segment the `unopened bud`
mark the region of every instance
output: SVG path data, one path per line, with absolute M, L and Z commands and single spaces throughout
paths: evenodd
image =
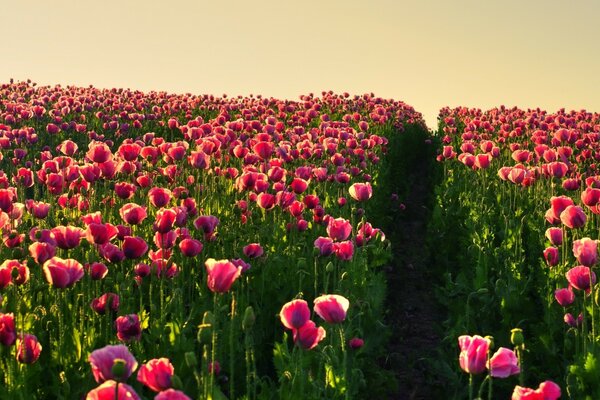
M 195 352 L 186 352 L 184 356 L 186 363 L 188 367 L 193 368 L 197 366 L 198 364 L 197 359 L 194 353 Z
M 524 343 L 524 338 L 522 329 L 518 328 L 515 328 L 511 330 L 511 343 L 515 346 L 522 346 Z
M 248 306 L 245 311 L 242 323 L 242 328 L 245 332 L 246 331 L 252 328 L 255 322 L 256 318 L 252 306 Z
M 117 358 L 113 360 L 113 365 L 111 369 L 111 373 L 112 373 L 116 380 L 119 380 L 125 376 L 127 371 L 127 367 L 126 362 L 124 359 Z
M 330 272 L 329 273 L 333 272 L 335 268 L 334 267 L 333 263 L 330 261 L 326 266 L 325 268 L 326 272 Z
M 494 345 L 495 345 L 494 341 L 494 337 L 489 335 L 484 337 L 485 339 L 489 340 L 489 347 L 488 347 L 490 351 L 494 349 Z
M 180 378 L 176 375 L 172 375 L 171 378 L 171 385 L 173 389 L 179 390 L 183 389 L 183 384 Z
M 214 322 L 214 316 L 211 311 L 206 311 L 203 316 L 202 322 L 199 326 L 199 329 L 197 337 L 198 342 L 202 344 L 209 344 L 211 341 L 211 335 Z

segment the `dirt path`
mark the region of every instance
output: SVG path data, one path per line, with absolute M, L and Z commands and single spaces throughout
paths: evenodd
M 395 214 L 393 225 L 397 228 L 389 233 L 394 259 L 387 271 L 388 285 L 388 312 L 386 321 L 393 331 L 389 346 L 389 353 L 384 362 L 384 367 L 394 374 L 398 382 L 398 389 L 396 393 L 391 393 L 389 399 L 437 399 L 443 389 L 442 384 L 433 375 L 429 366 L 435 359 L 435 350 L 440 346 L 442 335 L 440 328 L 444 316 L 437 303 L 433 291 L 433 284 L 436 280 L 429 265 L 429 253 L 426 247 L 427 223 L 431 207 L 431 198 L 433 194 L 432 164 L 425 157 L 421 157 L 420 165 L 414 165 L 413 175 L 407 178 L 412 182 L 411 191 L 403 201 L 406 209 Z

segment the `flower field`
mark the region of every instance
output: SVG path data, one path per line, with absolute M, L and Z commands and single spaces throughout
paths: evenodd
M 420 114 L 405 103 L 369 95 L 354 96 L 329 92 L 305 95 L 294 101 L 255 96 L 235 97 L 37 85 L 28 81 L 0 85 L 0 376 L 3 399 L 323 399 L 398 398 L 397 377 L 389 359 L 403 360 L 402 342 L 390 300 L 416 304 L 427 298 L 443 310 L 443 319 L 434 322 L 441 338 L 404 368 L 427 367 L 415 386 L 429 386 L 428 398 L 477 399 L 600 399 L 599 373 L 600 292 L 596 275 L 600 226 L 600 114 L 560 110 L 555 113 L 501 107 L 486 111 L 465 108 L 441 109 L 437 132 L 428 132 Z M 404 199 L 421 198 L 424 238 L 399 242 L 398 224 L 412 224 L 417 207 Z M 419 277 L 419 271 L 404 275 L 397 257 L 422 252 L 420 267 L 427 282 L 400 282 L 399 276 Z M 429 289 L 407 291 L 413 298 L 401 295 L 410 284 Z M 426 166 L 428 184 L 414 170 Z M 416 188 L 429 194 L 409 196 Z
M 552 399 L 556 398 L 587 399 L 600 398 L 598 379 L 598 290 L 594 270 L 597 263 L 597 241 L 600 229 L 598 155 L 600 114 L 560 110 L 554 114 L 539 110 L 510 109 L 502 107 L 484 112 L 468 108 L 442 109 L 438 137 L 441 143 L 437 159 L 443 172 L 436 194 L 436 203 L 431 223 L 432 242 L 437 244 L 436 258 L 444 267 L 440 296 L 448 307 L 447 340 L 449 347 L 459 337 L 461 372 L 448 378 L 456 384 L 457 397 L 509 398 L 518 399 Z
M 259 97 L 218 97 L 73 87 L 39 87 L 27 81 L 0 86 L 0 230 L 0 380 L 4 383 L 0 398 L 21 399 L 188 399 L 306 399 L 364 398 L 390 331 L 384 324 L 386 283 L 381 267 L 390 261 L 390 246 L 382 229 L 403 193 L 391 193 L 386 181 L 407 171 L 414 148 L 428 137 L 420 114 L 407 104 L 370 95 L 352 96 L 326 92 L 291 101 Z M 401 192 L 409 190 L 408 185 L 396 185 Z

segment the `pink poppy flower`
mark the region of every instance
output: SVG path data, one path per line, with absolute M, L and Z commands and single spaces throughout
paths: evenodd
M 551 197 L 551 207 L 549 211 L 549 217 L 553 220 L 549 223 L 555 223 L 560 221 L 561 215 L 564 210 L 568 207 L 574 205 L 573 200 L 566 196 L 559 196 L 557 197 Z
M 92 280 L 100 280 L 106 277 L 108 270 L 107 266 L 105 264 L 98 262 L 93 262 L 95 263 L 85 265 L 84 268 L 87 269 Z
M 25 283 L 29 280 L 30 272 L 28 267 L 26 261 L 20 262 L 22 261 L 11 259 L 13 260 L 5 260 L 0 266 L 0 289 L 3 289 L 9 285 L 13 284 L 20 285 Z
M 14 314 L 10 313 L 4 314 L 0 312 L 0 343 L 5 346 L 10 346 L 14 344 L 17 338 L 15 326 Z
M 345 320 L 347 311 L 349 307 L 349 301 L 345 297 L 338 295 L 324 295 L 317 297 L 314 301 L 314 311 L 325 321 L 333 324 L 342 322 Z
M 362 202 L 366 201 L 370 199 L 372 195 L 372 188 L 370 182 L 364 183 L 355 183 L 349 187 L 349 193 L 352 198 L 357 201 Z
M 167 189 L 158 187 L 153 187 L 148 193 L 149 200 L 152 205 L 157 208 L 163 207 L 167 205 L 171 199 L 172 195 L 171 191 Z
M 585 225 L 587 218 L 581 207 L 572 205 L 569 205 L 560 215 L 560 219 L 563 224 L 571 229 L 575 229 L 583 227 Z
M 478 374 L 483 372 L 486 367 L 487 355 L 490 343 L 490 340 L 477 335 L 473 336 L 463 335 L 458 338 L 459 347 L 461 351 L 459 357 L 459 363 L 462 370 L 470 374 Z
M 190 238 L 186 238 L 179 243 L 179 247 L 183 255 L 187 257 L 194 257 L 201 253 L 203 249 L 203 244 L 198 240 Z
M 49 212 L 51 206 L 49 203 L 39 202 L 35 201 L 31 199 L 27 199 L 25 203 L 27 209 L 35 219 L 45 219 Z
M 571 286 L 577 289 L 586 291 L 590 289 L 590 272 L 591 274 L 591 283 L 594 284 L 596 283 L 596 277 L 595 273 L 590 271 L 590 268 L 582 265 L 571 268 L 566 274 L 566 278 Z
M 147 216 L 146 207 L 142 207 L 135 203 L 126 203 L 119 211 L 120 215 L 124 222 L 130 225 L 136 225 L 142 223 Z
M 332 239 L 328 237 L 319 237 L 314 241 L 314 246 L 318 249 L 321 256 L 328 256 L 334 253 L 334 244 L 333 239 Z
M 126 258 L 131 259 L 136 259 L 142 257 L 148 250 L 148 245 L 143 238 L 139 237 L 126 236 L 123 241 L 122 248 L 124 254 Z
M 326 336 L 326 330 L 322 327 L 317 327 L 314 321 L 308 320 L 302 327 L 293 331 L 293 338 L 295 343 L 301 348 L 306 350 L 310 350 L 317 346 Z
M 0 189 L 0 210 L 1 210 L 9 214 L 13 207 L 13 203 L 16 199 L 16 194 L 15 196 L 14 188 L 11 188 L 7 189 Z
M 154 397 L 154 400 L 193 400 L 189 397 L 184 393 L 178 390 L 172 389 L 168 389 L 161 392 Z
M 78 145 L 74 142 L 70 140 L 67 139 L 57 146 L 56 150 L 67 156 L 71 157 L 76 153 L 78 149 Z
M 149 361 L 141 366 L 137 376 L 137 380 L 155 392 L 159 392 L 171 388 L 171 379 L 174 374 L 174 367 L 167 358 L 161 358 L 159 359 L 153 359 Z
M 545 234 L 546 238 L 550 241 L 553 246 L 558 246 L 562 245 L 563 239 L 563 232 L 561 228 L 555 227 L 551 227 L 546 230 Z
M 310 310 L 306 301 L 302 300 L 293 300 L 293 301 L 286 303 L 282 308 L 280 312 L 280 318 L 283 325 L 288 329 L 300 329 L 310 318 Z
M 35 363 L 38 360 L 42 350 L 42 347 L 37 338 L 37 337 L 31 334 L 24 334 L 17 339 L 16 344 L 16 355 L 17 359 L 20 363 L 31 364 Z
M 122 261 L 125 257 L 124 252 L 117 246 L 111 243 L 107 243 L 103 245 L 98 246 L 99 254 L 109 262 L 114 263 L 118 263 Z
M 348 345 L 351 349 L 356 350 L 364 346 L 364 340 L 360 338 L 354 337 L 356 338 L 353 338 L 348 341 Z
M 339 260 L 348 261 L 352 259 L 354 252 L 354 245 L 352 241 L 344 241 L 340 242 L 333 243 L 335 253 Z
M 68 225 L 70 226 L 57 226 L 51 229 L 51 231 L 56 241 L 57 247 L 67 250 L 77 247 L 80 243 L 85 231 L 81 228 Z
M 571 288 L 567 288 L 563 288 L 557 289 L 555 291 L 555 298 L 557 301 L 562 307 L 566 307 L 572 304 L 575 300 L 575 295 Z
M 586 237 L 579 240 L 575 240 L 573 243 L 573 253 L 575 257 L 579 263 L 585 266 L 591 267 L 597 262 L 598 250 L 598 246 L 597 241 Z
M 88 159 L 96 163 L 103 163 L 109 161 L 112 157 L 112 153 L 109 147 L 104 143 L 95 141 L 91 141 L 88 147 L 89 149 L 86 155 Z
M 247 245 L 243 247 L 243 252 L 246 257 L 253 258 L 257 258 L 263 255 L 264 253 L 262 246 L 258 243 L 252 243 Z
M 141 146 L 135 143 L 123 143 L 118 150 L 119 155 L 126 161 L 132 161 L 136 160 L 139 155 L 141 151 Z
M 500 347 L 490 359 L 488 364 L 488 368 L 492 377 L 499 378 L 503 378 L 520 373 L 520 369 L 517 357 L 513 350 L 507 349 L 509 348 Z
M 124 383 L 119 383 L 117 388 L 117 382 L 113 380 L 108 380 L 103 383 L 99 386 L 89 392 L 86 397 L 86 400 L 141 400 L 137 394 L 132 387 Z M 117 399 L 115 399 L 115 391 L 118 390 Z
M 539 385 L 538 389 L 533 389 L 525 387 L 517 386 L 515 387 L 510 400 L 557 400 L 561 395 L 561 390 L 559 386 L 555 383 L 548 380 L 543 382 Z
M 117 294 L 108 292 L 104 294 L 99 297 L 92 300 L 90 306 L 96 313 L 100 315 L 104 315 L 108 310 L 114 313 L 118 312 L 120 300 L 119 296 Z
M 213 236 L 215 230 L 219 223 L 219 219 L 217 217 L 210 215 L 204 215 L 198 217 L 194 222 L 195 228 L 203 231 L 206 237 L 208 236 L 209 238 Z
M 107 243 L 111 240 L 117 236 L 118 232 L 117 228 L 113 225 L 109 223 L 90 223 L 87 227 L 85 233 L 86 239 L 89 243 L 93 244 L 102 245 Z
M 207 285 L 212 292 L 223 293 L 229 291 L 235 280 L 241 275 L 242 269 L 241 267 L 237 267 L 228 260 L 216 260 L 211 258 L 206 260 L 205 265 L 207 272 Z
M 117 333 L 118 339 L 125 342 L 129 342 L 133 340 L 139 341 L 141 337 L 142 331 L 139 318 L 137 314 L 131 314 L 127 315 L 118 317 L 115 322 Z
M 554 266 L 558 265 L 559 261 L 559 250 L 555 247 L 549 247 L 544 250 L 543 254 L 546 261 L 549 266 Z
M 335 219 L 330 217 L 328 223 L 326 230 L 329 237 L 336 241 L 344 241 L 349 237 L 352 232 L 352 227 L 349 221 L 348 221 L 343 218 L 339 218 Z
M 64 259 L 57 257 L 53 257 L 45 262 L 43 265 L 43 269 L 45 277 L 48 283 L 57 288 L 63 288 L 70 287 L 84 276 L 84 268 L 79 262 L 73 259 Z
M 42 264 L 49 259 L 55 256 L 56 252 L 56 248 L 52 244 L 43 242 L 34 242 L 28 247 L 30 255 L 34 260 L 38 264 Z
M 268 210 L 272 209 L 275 205 L 276 198 L 274 195 L 267 193 L 261 193 L 256 197 L 256 202 L 259 207 L 263 209 Z
M 95 350 L 89 355 L 88 360 L 90 363 L 93 375 L 97 383 L 102 383 L 109 380 L 125 381 L 137 369 L 138 365 L 137 361 L 125 345 L 109 345 Z M 119 376 L 115 376 L 113 369 L 114 363 L 118 360 L 124 363 L 123 373 Z

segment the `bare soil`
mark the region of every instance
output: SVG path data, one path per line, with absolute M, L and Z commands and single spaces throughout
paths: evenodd
M 400 199 L 405 208 L 394 213 L 394 219 L 391 232 L 387 232 L 392 244 L 393 258 L 392 264 L 387 268 L 388 290 L 386 323 L 391 326 L 393 331 L 389 344 L 389 352 L 385 359 L 381 361 L 385 369 L 391 372 L 397 380 L 397 390 L 389 394 L 389 400 L 437 399 L 443 391 L 443 384 L 433 375 L 430 367 L 436 357 L 436 349 L 440 348 L 443 335 L 441 328 L 444 315 L 434 295 L 434 286 L 437 280 L 429 263 L 430 258 L 427 246 L 427 228 L 431 207 L 433 192 L 432 163 L 423 156 L 410 177 L 411 190 L 405 199 Z

